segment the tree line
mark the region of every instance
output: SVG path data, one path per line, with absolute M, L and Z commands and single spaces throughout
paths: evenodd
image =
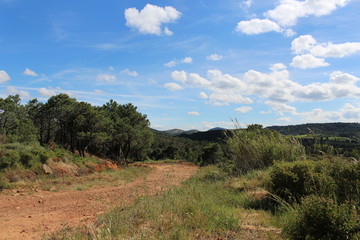
M 109 101 L 102 106 L 94 106 L 85 102 L 80 102 L 66 94 L 61 94 L 51 97 L 44 103 L 34 99 L 22 106 L 19 95 L 9 96 L 5 98 L 0 98 L 0 131 L 3 141 L 14 142 L 25 142 L 38 141 L 42 145 L 47 145 L 53 143 L 58 144 L 73 152 L 77 151 L 80 155 L 84 156 L 86 151 L 97 155 L 109 157 L 119 162 L 126 163 L 128 159 L 140 159 L 145 153 L 152 143 L 153 135 L 149 127 L 150 123 L 146 116 L 137 111 L 137 107 L 130 103 L 126 104 L 120 104 L 113 100 Z
M 30 100 L 26 104 L 22 104 L 19 95 L 11 95 L 5 98 L 0 98 L 0 142 L 38 142 L 43 146 L 56 144 L 84 157 L 86 152 L 99 156 L 109 158 L 121 164 L 126 164 L 130 161 L 142 161 L 148 159 L 156 160 L 165 159 L 175 159 L 184 160 L 205 165 L 222 161 L 227 156 L 226 144 L 216 143 L 210 143 L 206 141 L 196 141 L 184 138 L 165 135 L 150 128 L 150 122 L 145 114 L 140 113 L 135 105 L 130 103 L 126 104 L 120 104 L 113 100 L 110 100 L 102 106 L 93 106 L 87 102 L 79 101 L 65 94 L 59 94 L 49 98 L 46 102 L 41 102 L 37 99 Z

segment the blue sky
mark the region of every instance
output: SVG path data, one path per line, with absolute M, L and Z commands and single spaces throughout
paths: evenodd
M 210 0 L 166 0 L 149 1 L 135 0 L 68 0 L 56 1 L 34 0 L 0 0 L 0 98 L 12 94 L 20 94 L 24 103 L 33 98 L 45 101 L 54 94 L 65 93 L 80 100 L 100 106 L 112 98 L 122 104 L 131 102 L 138 107 L 139 111 L 147 115 L 153 128 L 164 130 L 174 128 L 205 130 L 214 127 L 232 128 L 234 118 L 242 124 L 285 125 L 313 122 L 359 122 L 360 116 L 360 13 L 360 0 L 224 0 L 220 1 Z

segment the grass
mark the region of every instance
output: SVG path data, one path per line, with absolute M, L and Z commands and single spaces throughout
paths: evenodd
M 162 195 L 143 197 L 138 198 L 132 206 L 121 206 L 102 216 L 96 224 L 75 230 L 67 229 L 47 237 L 46 239 L 148 239 L 253 239 L 280 239 L 279 230 L 271 227 L 272 215 L 268 212 L 263 210 L 245 209 L 244 206 L 247 201 L 246 194 L 231 186 L 231 180 L 216 167 L 206 167 L 199 170 L 195 176 L 188 180 L 180 187 L 171 189 Z
M 35 184 L 29 183 L 26 187 L 30 187 L 48 191 L 71 190 L 75 190 L 82 191 L 90 188 L 97 187 L 109 186 L 114 187 L 118 186 L 126 182 L 131 182 L 138 178 L 146 176 L 151 170 L 150 168 L 146 167 L 140 167 L 130 166 L 130 167 L 118 170 L 106 170 L 99 173 L 93 173 L 88 175 L 76 177 L 74 176 L 66 176 L 62 177 L 44 176 L 37 180 Z

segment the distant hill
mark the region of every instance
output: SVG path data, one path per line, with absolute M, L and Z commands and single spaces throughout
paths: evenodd
M 202 141 L 221 142 L 227 141 L 226 140 L 229 135 L 230 137 L 231 131 L 229 130 L 223 129 L 219 130 L 213 129 L 211 129 L 205 132 L 199 132 L 201 131 L 191 134 L 181 134 L 177 136 L 179 137 L 183 137 L 188 138 L 193 140 Z
M 313 134 L 319 136 L 338 137 L 342 137 L 354 139 L 360 139 L 360 123 L 311 123 L 307 124 L 294 125 L 282 126 L 271 126 L 266 128 L 277 131 L 284 135 L 290 135 L 297 136 Z M 172 136 L 188 138 L 194 140 L 201 141 L 222 142 L 226 141 L 227 137 L 231 135 L 233 131 L 222 128 L 213 128 L 206 131 L 202 131 L 194 130 L 186 131 L 179 129 L 173 129 L 165 131 L 156 131 L 164 134 Z
M 194 134 L 195 133 L 200 131 L 193 129 L 195 130 L 187 130 L 187 131 L 179 129 L 169 129 L 171 130 L 161 131 L 155 130 L 155 131 L 163 133 L 167 135 L 173 136 L 186 135 Z
M 295 125 L 283 126 L 272 126 L 267 128 L 270 129 L 275 130 L 284 135 L 291 135 L 295 136 L 300 135 L 307 135 L 312 134 L 324 136 L 341 137 L 345 137 L 354 139 L 355 138 L 360 138 L 360 123 L 310 123 L 308 124 Z

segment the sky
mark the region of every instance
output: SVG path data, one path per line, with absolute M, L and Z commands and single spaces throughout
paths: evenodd
M 150 120 L 152 128 L 163 130 L 176 128 L 205 130 L 215 127 L 234 128 L 235 120 L 244 126 L 256 123 L 264 126 L 330 122 L 360 122 L 360 0 L 186 0 L 158 0 L 154 1 L 130 0 L 63 0 L 59 1 L 37 0 L 0 0 L 0 97 L 5 99 L 9 95 L 20 94 L 23 103 L 35 98 L 45 102 L 49 97 L 64 92 L 80 101 L 84 101 L 100 106 L 112 99 L 121 104 L 132 103 Z

